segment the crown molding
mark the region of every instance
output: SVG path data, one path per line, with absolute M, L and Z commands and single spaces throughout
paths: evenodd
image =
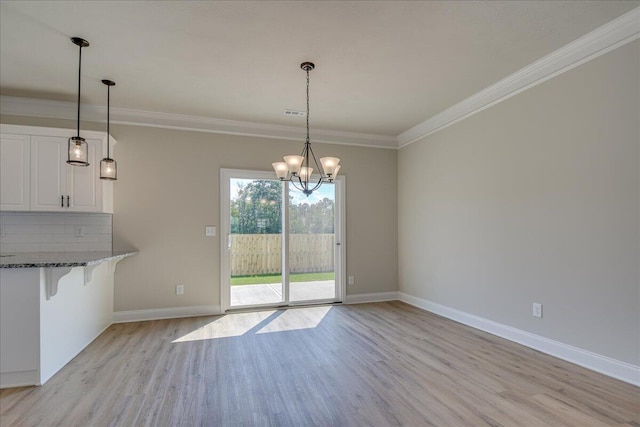
M 313 138 L 315 142 L 378 148 L 398 149 L 417 141 L 533 87 L 628 43 L 640 38 L 640 6 L 598 28 L 464 100 L 394 137 L 394 136 L 314 129 Z M 111 107 L 111 121 L 115 124 L 151 127 L 288 140 L 300 140 L 306 137 L 306 129 L 298 127 L 264 124 L 195 116 Z M 0 114 L 58 119 L 75 119 L 77 105 L 71 102 L 4 96 L 0 96 Z M 105 122 L 106 107 L 85 104 L 81 107 L 83 120 L 95 122 Z
M 507 99 L 576 67 L 599 56 L 615 49 L 640 37 L 640 6 L 634 9 L 540 59 L 479 92 L 398 135 L 398 148 L 401 148 Z
M 255 123 L 186 115 L 138 110 L 112 107 L 110 114 L 111 124 L 117 124 L 214 133 L 291 140 L 304 140 L 306 136 L 306 128 Z M 5 96 L 0 96 L 0 115 L 9 115 L 57 119 L 75 119 L 77 111 L 77 105 L 72 102 Z M 368 147 L 397 149 L 397 139 L 393 136 L 379 135 L 317 129 L 313 129 L 313 138 L 314 142 Z M 83 121 L 98 122 L 105 122 L 106 114 L 106 106 L 81 105 Z

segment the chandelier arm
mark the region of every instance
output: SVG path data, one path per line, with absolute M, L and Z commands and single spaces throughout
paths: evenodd
M 294 187 L 295 188 L 300 191 L 302 192 L 306 191 L 305 190 L 304 186 L 299 187 L 294 179 L 293 178 L 295 177 L 293 177 L 289 180 Z M 298 176 L 298 180 L 300 183 L 301 186 L 302 184 L 302 182 L 300 178 Z
M 303 162 L 307 161 L 306 162 L 306 166 L 307 168 L 306 170 L 304 182 L 304 187 L 306 191 L 309 187 L 309 182 L 310 178 L 309 167 L 310 166 L 309 161 L 309 153 L 311 149 L 311 146 L 309 140 L 305 143 L 305 154 Z
M 323 177 L 321 176 L 316 184 L 310 191 L 310 193 L 316 190 L 322 185 L 324 181 L 323 182 Z
M 309 150 L 314 161 L 316 169 L 322 178 L 325 178 L 324 170 L 322 168 L 318 162 L 318 161 L 312 149 L 309 144 Z

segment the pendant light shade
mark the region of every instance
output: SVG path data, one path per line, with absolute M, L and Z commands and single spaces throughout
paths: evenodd
M 110 87 L 115 86 L 115 82 L 108 80 L 102 80 L 102 83 L 107 86 L 107 156 L 101 160 L 100 165 L 100 179 L 105 180 L 109 180 L 113 181 L 117 180 L 117 164 L 115 160 L 110 157 Z
M 67 163 L 76 166 L 89 166 L 88 157 L 88 145 L 84 138 L 80 137 L 80 107 L 81 85 L 81 78 L 82 48 L 90 46 L 88 42 L 82 38 L 74 37 L 70 40 L 79 47 L 78 87 L 77 112 L 77 135 L 68 139 L 68 156 Z
M 115 160 L 110 158 L 103 158 L 100 163 L 100 179 L 105 180 L 110 180 L 114 181 L 117 180 L 117 164 Z
M 324 157 L 319 159 L 323 169 L 325 173 L 328 177 L 332 177 L 336 174 L 339 167 L 339 163 L 340 159 L 335 157 Z
M 68 158 L 67 163 L 68 163 L 74 166 L 89 166 L 88 157 L 88 145 L 84 138 L 83 138 L 77 136 L 69 138 L 68 143 Z
M 314 64 L 310 62 L 305 62 L 300 65 L 302 70 L 306 72 L 306 98 L 307 104 L 306 125 L 307 137 L 301 155 L 288 155 L 283 157 L 284 162 L 274 162 L 272 165 L 276 173 L 277 178 L 282 181 L 290 181 L 295 188 L 301 191 L 308 196 L 321 186 L 325 182 L 333 183 L 340 167 L 340 159 L 336 157 L 326 157 L 320 158 L 320 165 L 311 148 L 309 125 L 309 72 L 315 68 Z M 317 182 L 312 181 L 312 176 L 314 168 L 319 174 Z
M 275 162 L 271 164 L 273 166 L 276 173 L 276 176 L 281 180 L 285 180 L 287 176 L 288 172 L 288 168 L 287 163 L 283 162 Z

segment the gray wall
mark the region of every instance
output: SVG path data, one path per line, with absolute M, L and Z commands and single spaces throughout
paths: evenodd
M 204 236 L 204 225 L 220 225 L 219 189 L 220 185 L 220 168 L 271 170 L 271 163 L 284 155 L 301 150 L 303 141 L 286 141 L 142 127 L 112 125 L 112 135 L 118 140 L 113 157 L 118 161 L 118 180 L 114 184 L 114 213 L 113 217 L 114 247 L 133 246 L 140 250 L 139 254 L 118 264 L 115 280 L 115 311 L 220 304 L 220 237 L 208 238 Z M 315 154 L 340 156 L 342 168 L 340 174 L 346 176 L 347 256 L 346 274 L 355 276 L 356 284 L 347 286 L 347 295 L 392 291 L 397 291 L 397 150 L 314 143 Z M 2 116 L 2 123 L 74 128 L 75 122 L 8 116 Z M 176 297 L 174 288 L 177 283 L 185 284 L 185 295 Z M 86 123 L 82 129 L 102 130 L 103 124 Z
M 347 179 L 347 273 L 356 276 L 356 285 L 347 287 L 350 294 L 397 290 L 556 340 L 634 364 L 640 364 L 640 217 L 639 42 L 633 42 L 398 151 L 318 144 L 316 151 L 341 157 Z M 126 126 L 112 126 L 114 136 L 120 141 L 114 152 L 119 164 L 119 179 L 115 184 L 114 244 L 138 246 L 140 254 L 119 264 L 116 275 L 115 310 L 147 309 L 219 303 L 219 238 L 204 238 L 203 225 L 219 225 L 219 168 L 265 169 L 282 154 L 300 149 L 298 142 Z M 74 128 L 75 122 L 3 116 L 2 123 Z M 531 302 L 544 303 L 544 319 L 531 317 Z M 186 284 L 186 295 L 174 296 L 174 283 Z M 84 124 L 83 129 L 103 129 L 103 124 Z
M 640 220 L 639 43 L 635 41 L 401 149 L 398 156 L 399 288 L 402 292 L 636 365 L 640 364 Z M 544 303 L 544 319 L 532 318 L 532 302 Z

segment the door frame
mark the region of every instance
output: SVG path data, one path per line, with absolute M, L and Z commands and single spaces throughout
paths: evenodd
M 220 312 L 225 313 L 230 307 L 230 254 L 229 250 L 230 234 L 230 179 L 255 179 L 276 180 L 273 172 L 238 169 L 220 168 L 220 306 Z M 336 223 L 334 229 L 334 264 L 336 296 L 335 302 L 346 302 L 346 180 L 344 176 L 339 176 L 334 180 L 335 188 L 335 213 Z M 288 264 L 289 253 L 288 248 L 288 239 L 283 239 L 283 281 L 288 281 L 288 270 L 284 271 Z M 270 308 L 277 306 L 296 306 L 314 303 L 312 302 L 289 302 L 278 304 L 252 305 L 251 309 L 263 307 Z M 284 215 L 283 228 L 285 237 L 289 237 L 288 226 L 288 209 L 283 209 Z M 289 289 L 285 285 L 285 292 Z

